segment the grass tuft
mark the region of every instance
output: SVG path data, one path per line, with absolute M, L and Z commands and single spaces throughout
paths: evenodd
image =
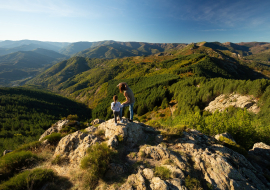
M 30 167 L 30 166 L 35 164 L 38 160 L 38 157 L 30 151 L 22 151 L 18 152 L 12 152 L 0 158 L 0 172 L 2 175 L 1 180 L 5 180 L 10 177 L 22 170 L 26 167 Z
M 171 171 L 169 169 L 162 166 L 156 166 L 154 170 L 154 173 L 156 177 L 160 177 L 162 180 L 166 180 L 170 178 L 171 174 Z
M 25 151 L 29 151 L 27 150 L 32 151 L 33 151 L 37 149 L 41 146 L 41 142 L 39 141 L 33 141 L 35 142 L 31 142 L 27 144 L 25 144 L 19 147 L 18 149 L 14 150 L 14 152 Z
M 90 189 L 94 189 L 98 183 L 98 181 L 105 173 L 108 167 L 111 155 L 112 155 L 112 150 L 108 147 L 106 143 L 99 144 L 97 143 L 88 148 L 87 152 L 87 156 L 82 159 L 81 164 L 81 168 L 87 170 L 87 175 L 85 175 L 84 180 L 85 184 L 89 184 L 88 185 Z
M 7 181 L 1 184 L 0 187 L 1 190 L 14 190 L 33 189 L 39 189 L 45 184 L 53 180 L 55 175 L 54 174 L 52 170 L 42 169 L 36 169 L 32 170 L 27 170 L 11 178 Z
M 61 140 L 62 136 L 62 134 L 58 133 L 53 133 L 49 135 L 44 137 L 42 140 L 48 140 L 50 144 L 54 144 L 55 145 Z

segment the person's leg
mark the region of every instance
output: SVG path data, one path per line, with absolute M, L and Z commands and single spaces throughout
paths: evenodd
M 114 116 L 115 123 L 117 123 L 117 117 L 118 113 L 117 115 L 118 112 L 114 112 L 116 111 L 113 112 Z
M 133 111 L 134 103 L 133 103 L 129 105 L 130 116 L 130 120 L 133 121 L 133 113 L 134 115 Z
M 120 113 L 119 115 L 121 122 L 122 120 L 123 108 L 129 106 L 129 104 L 124 104 L 122 108 L 120 108 Z

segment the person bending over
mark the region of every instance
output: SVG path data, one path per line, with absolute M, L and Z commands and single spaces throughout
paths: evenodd
M 130 116 L 129 121 L 132 122 L 133 122 L 133 109 L 135 101 L 135 98 L 132 90 L 128 87 L 127 83 L 123 82 L 116 85 L 119 87 L 119 91 L 125 96 L 126 100 L 126 101 L 122 103 L 122 107 L 123 106 L 120 110 L 120 117 L 122 117 L 123 108 L 129 106 Z M 123 120 L 121 120 L 121 123 L 123 123 Z

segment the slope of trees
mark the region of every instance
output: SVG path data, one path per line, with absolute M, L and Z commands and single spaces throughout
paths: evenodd
M 81 121 L 85 121 L 91 119 L 91 111 L 86 106 L 63 97 L 46 92 L 38 90 L 29 89 L 25 88 L 0 88 L 0 152 L 6 149 L 13 149 L 20 145 L 24 143 L 30 142 L 38 139 L 42 133 L 54 123 L 64 117 L 70 114 L 77 114 L 80 118 Z

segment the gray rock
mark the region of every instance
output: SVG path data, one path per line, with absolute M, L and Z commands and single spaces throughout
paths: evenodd
M 81 160 L 86 154 L 86 152 L 87 148 L 99 141 L 97 137 L 93 135 L 87 134 L 80 131 L 77 131 L 64 137 L 60 140 L 55 150 L 54 157 L 56 157 L 58 155 L 64 156 L 70 160 L 68 161 L 72 164 L 79 164 Z
M 48 129 L 40 136 L 39 141 L 41 141 L 44 137 L 53 133 L 55 133 L 60 132 L 64 125 L 65 125 L 70 121 L 68 120 L 60 120 L 54 124 Z
M 112 137 L 108 140 L 107 145 L 110 147 L 115 148 L 119 145 L 118 144 L 117 136 L 116 135 Z
M 145 134 L 142 126 L 136 123 L 132 122 L 118 123 L 117 127 L 114 122 L 114 119 L 111 119 L 107 121 L 102 123 L 98 126 L 98 129 L 106 131 L 105 132 L 105 137 L 110 139 L 115 136 L 120 137 L 122 137 L 125 144 L 131 147 L 133 147 L 140 141 L 144 140 Z
M 93 125 L 100 124 L 104 122 L 105 122 L 105 120 L 97 119 L 94 120 L 90 123 Z
M 154 177 L 154 173 L 152 169 L 146 168 L 143 170 L 143 173 L 146 179 L 150 180 Z
M 150 187 L 152 190 L 169 190 L 169 188 L 165 182 L 158 177 L 153 177 L 155 178 L 152 178 L 151 182 Z
M 209 105 L 204 109 L 211 112 L 212 113 L 216 111 L 217 110 L 221 112 L 222 111 L 231 106 L 235 107 L 244 108 L 245 108 L 250 111 L 256 113 L 258 113 L 260 109 L 257 104 L 258 100 L 254 98 L 255 97 L 249 95 L 231 94 L 226 94 L 228 95 L 223 94 L 217 97 L 211 103 L 210 101 Z
M 155 140 L 157 143 L 161 143 L 163 140 L 163 136 L 161 135 L 157 135 L 155 136 Z
M 88 132 L 94 132 L 98 129 L 97 128 L 93 126 L 90 126 L 84 129 Z

